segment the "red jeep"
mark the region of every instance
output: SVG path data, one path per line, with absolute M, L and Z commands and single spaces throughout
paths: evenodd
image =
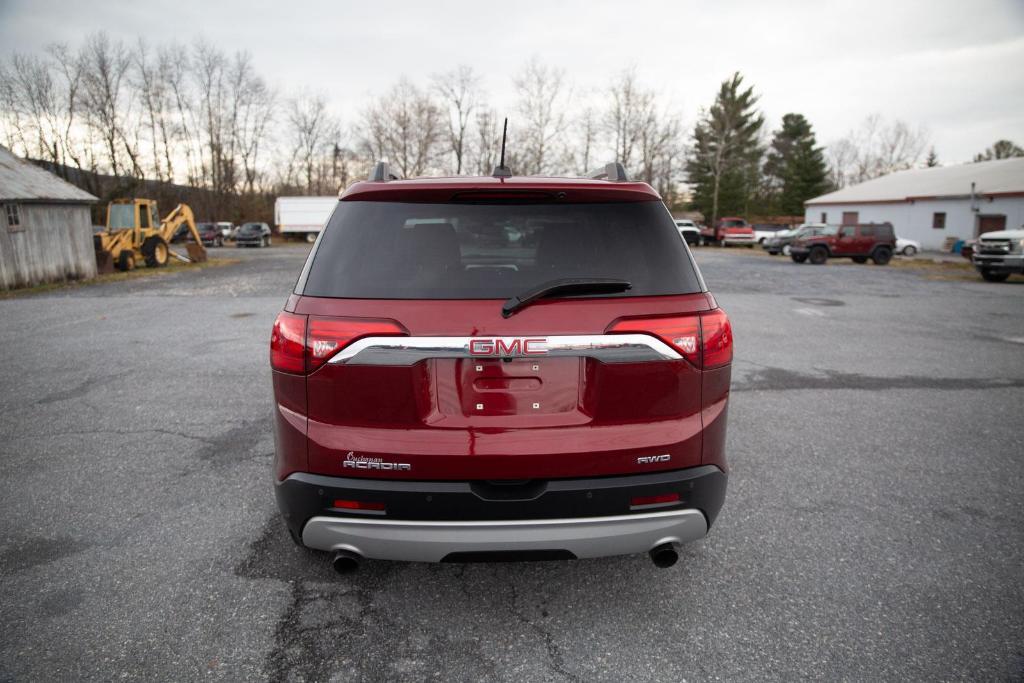
M 675 563 L 676 545 L 704 537 L 723 504 L 726 489 L 725 438 L 733 342 L 730 322 L 706 287 L 664 204 L 650 185 L 627 181 L 621 168 L 601 179 L 514 177 L 506 171 L 495 176 L 398 180 L 380 163 L 369 179 L 345 190 L 274 325 L 270 346 L 275 404 L 276 498 L 293 541 L 310 548 L 333 552 L 338 571 L 353 571 L 364 558 L 431 562 L 524 559 L 562 559 L 648 552 L 659 567 Z
M 896 244 L 893 226 L 888 223 L 848 225 L 837 228 L 832 225 L 817 235 L 800 237 L 791 244 L 791 257 L 794 262 L 801 263 L 807 261 L 816 265 L 824 264 L 829 258 L 850 258 L 857 263 L 866 263 L 869 258 L 877 265 L 887 265 L 892 257 Z
M 752 248 L 756 243 L 754 229 L 745 219 L 737 217 L 723 217 L 717 221 L 713 228 L 705 228 L 701 233 L 705 245 L 727 246 L 734 245 L 742 245 Z

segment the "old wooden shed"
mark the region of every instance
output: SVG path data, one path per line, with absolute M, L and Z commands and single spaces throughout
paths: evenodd
M 0 290 L 29 286 L 47 282 L 95 278 L 97 271 L 93 245 L 90 206 L 97 198 L 41 168 L 20 159 L 0 145 Z

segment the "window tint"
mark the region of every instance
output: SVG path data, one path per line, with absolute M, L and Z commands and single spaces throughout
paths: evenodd
M 615 296 L 667 295 L 701 291 L 698 278 L 673 222 L 661 202 L 579 204 L 442 204 L 342 201 L 326 227 L 307 274 L 302 294 L 313 296 L 352 298 L 444 299 L 507 298 L 537 284 L 557 278 L 578 277 L 605 277 L 626 279 L 632 283 L 632 290 Z
M 865 225 L 860 227 L 860 232 L 861 236 L 866 237 L 873 237 L 875 234 L 875 227 L 870 225 Z
M 846 226 L 841 228 L 840 233 L 840 237 L 852 238 L 856 236 L 856 226 Z

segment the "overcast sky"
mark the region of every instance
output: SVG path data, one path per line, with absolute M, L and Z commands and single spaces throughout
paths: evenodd
M 595 97 L 622 68 L 634 65 L 642 81 L 674 106 L 690 129 L 700 107 L 710 104 L 719 83 L 737 69 L 755 86 L 770 125 L 774 127 L 785 112 L 801 112 L 811 120 L 822 144 L 838 138 L 872 112 L 927 127 L 941 162 L 965 161 L 1001 137 L 1024 145 L 1024 0 L 970 0 L 811 2 L 675 2 L 522 0 L 512 3 L 477 1 L 290 2 L 157 0 L 139 2 L 0 0 L 0 55 L 6 58 L 12 51 L 35 52 L 56 41 L 78 44 L 84 34 L 100 29 L 126 41 L 188 42 L 201 35 L 230 51 L 250 50 L 259 73 L 285 93 L 307 88 L 325 91 L 342 121 L 351 122 L 367 97 L 387 89 L 402 73 L 422 84 L 433 74 L 464 63 L 478 70 L 499 113 L 513 115 L 511 77 L 532 56 L 564 69 L 579 97 Z

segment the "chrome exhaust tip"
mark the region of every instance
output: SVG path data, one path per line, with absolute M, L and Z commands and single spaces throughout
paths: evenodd
M 673 543 L 664 543 L 655 547 L 648 552 L 655 566 L 662 568 L 668 568 L 674 565 L 678 560 L 678 552 Z
M 358 570 L 363 558 L 356 553 L 346 550 L 338 550 L 335 554 L 332 560 L 332 565 L 335 571 L 340 574 L 349 574 Z

